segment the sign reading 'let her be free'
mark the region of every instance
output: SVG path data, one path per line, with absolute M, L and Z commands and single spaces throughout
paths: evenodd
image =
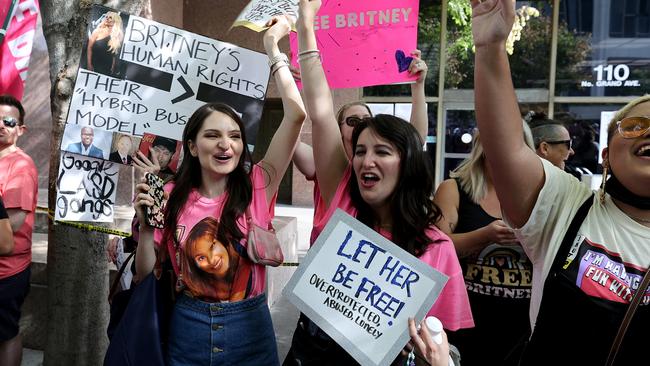
M 388 365 L 396 357 L 408 340 L 407 320 L 410 316 L 421 320 L 432 306 L 447 281 L 447 277 L 416 258 L 342 211 L 337 210 L 285 288 L 284 293 L 289 300 L 330 336 L 362 365 Z

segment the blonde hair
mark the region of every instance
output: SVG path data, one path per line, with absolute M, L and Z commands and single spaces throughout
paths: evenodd
M 627 104 L 622 108 L 616 112 L 616 113 L 613 117 L 608 126 L 608 134 L 607 139 L 609 144 L 615 132 L 617 127 L 617 122 L 621 120 L 626 117 L 630 110 L 636 106 L 645 102 L 650 102 L 650 93 L 645 95 L 637 98 L 633 100 Z
M 114 12 L 107 12 L 106 14 L 107 18 L 111 18 L 114 21 L 111 31 L 108 43 L 109 49 L 113 54 L 117 54 L 118 51 L 121 46 L 124 36 L 122 28 L 122 21 L 121 17 L 118 13 Z
M 462 161 L 460 165 L 450 173 L 450 178 L 456 178 L 460 181 L 460 185 L 463 191 L 467 192 L 474 203 L 478 204 L 484 198 L 487 193 L 487 188 L 485 178 L 485 154 L 480 139 L 480 132 L 477 130 L 474 136 L 472 148 L 469 157 Z M 534 150 L 533 140 L 531 130 L 525 121 L 522 121 L 523 131 L 523 135 L 525 143 L 531 150 Z

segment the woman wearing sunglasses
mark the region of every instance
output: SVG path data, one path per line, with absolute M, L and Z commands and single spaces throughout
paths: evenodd
M 494 184 L 505 218 L 511 225 L 533 264 L 533 288 L 530 313 L 533 332 L 522 360 L 522 365 L 553 364 L 602 365 L 613 356 L 612 349 L 618 350 L 617 364 L 636 364 L 647 346 L 647 327 L 650 322 L 650 309 L 647 292 L 639 292 L 638 288 L 650 263 L 650 96 L 638 97 L 617 112 L 608 128 L 608 146 L 603 152 L 604 183 L 596 193 L 548 162 L 539 158 L 524 144 L 517 100 L 512 83 L 505 43 L 514 21 L 514 0 L 473 0 L 473 35 L 476 48 L 475 67 L 475 93 L 476 113 L 487 161 L 493 171 Z M 644 295 L 629 326 L 620 346 L 612 346 L 631 300 L 637 292 Z
M 454 330 L 474 326 L 459 263 L 451 239 L 433 225 L 441 212 L 431 199 L 433 188 L 430 165 L 422 148 L 422 139 L 412 125 L 398 117 L 382 114 L 361 119 L 352 130 L 350 145 L 352 153 L 351 162 L 344 153 L 343 131 L 336 126 L 334 113 L 331 107 L 331 97 L 319 57 L 301 59 L 302 78 L 306 107 L 313 124 L 314 159 L 317 177 L 321 188 L 322 210 L 315 212 L 313 238 L 320 233 L 336 209 L 341 209 L 432 267 L 447 275 L 449 279 L 429 314 L 440 319 L 445 329 Z M 305 316 L 301 315 L 285 365 L 355 365 L 354 359 Z M 301 0 L 299 4 L 298 37 L 301 53 L 318 53 L 314 27 L 314 18 L 321 4 L 318 0 Z

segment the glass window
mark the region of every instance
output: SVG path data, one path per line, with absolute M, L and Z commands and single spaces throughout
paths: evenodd
M 650 0 L 593 0 L 589 1 L 561 1 L 557 57 L 556 96 L 619 96 L 642 95 L 647 91 L 650 84 L 650 12 Z M 585 5 L 592 1 L 592 6 Z
M 607 127 L 614 113 L 624 105 L 618 104 L 555 104 L 555 110 L 554 119 L 563 121 L 571 136 L 574 153 L 567 161 L 567 165 L 580 168 L 586 168 L 593 173 L 602 173 L 602 168 L 600 164 L 602 162 L 601 155 L 602 149 L 606 147 L 607 137 Z
M 438 82 L 440 33 L 441 5 L 440 1 L 426 0 L 420 0 L 418 35 L 418 47 L 422 52 L 422 58 L 427 63 L 428 69 L 425 87 L 425 92 L 427 96 L 437 96 Z M 409 83 L 400 85 L 389 85 L 368 87 L 364 88 L 364 96 L 411 96 Z
M 549 83 L 552 18 L 552 10 L 551 1 L 516 1 L 516 7 L 521 15 L 524 6 L 536 8 L 539 12 L 539 17 L 530 17 L 525 23 L 519 40 L 514 43 L 514 49 L 510 59 L 510 65 L 515 88 L 538 88 L 547 89 Z M 455 89 L 473 89 L 473 83 L 474 53 L 472 49 L 472 37 L 470 25 L 465 25 L 462 20 L 452 14 L 455 10 L 451 4 L 460 2 L 456 0 L 450 0 L 450 15 L 448 19 L 447 50 L 448 57 L 445 67 L 445 87 Z
M 476 124 L 475 112 L 472 110 L 446 110 L 446 117 L 445 142 L 445 153 L 460 154 L 466 154 L 471 151 L 473 135 L 477 129 Z
M 610 2 L 610 26 L 609 33 L 610 37 L 636 38 L 641 37 L 646 37 L 650 36 L 649 27 L 650 5 L 650 1 L 644 0 L 619 0 Z

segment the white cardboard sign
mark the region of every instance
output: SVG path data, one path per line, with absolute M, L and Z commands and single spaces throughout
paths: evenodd
M 66 152 L 62 152 L 57 183 L 57 194 L 55 212 L 55 220 L 68 221 L 113 222 L 114 207 L 119 171 L 119 164 L 86 156 Z
M 113 9 L 93 5 L 88 32 L 89 38 L 83 45 L 81 61 L 68 116 L 66 122 L 141 137 L 145 132 L 174 139 L 181 140 L 183 128 L 194 111 L 206 102 L 222 102 L 230 105 L 243 116 L 249 143 L 254 144 L 269 80 L 268 58 L 265 54 L 129 14 L 119 13 Z M 88 40 L 103 36 L 101 29 L 109 17 L 114 20 L 113 27 L 121 27 L 123 31 L 122 40 L 114 52 L 101 47 L 101 39 L 93 42 Z
M 441 292 L 448 277 L 419 260 L 341 210 L 337 210 L 332 217 L 285 288 L 284 293 L 289 300 L 330 336 L 362 365 L 389 365 L 408 341 L 408 317 L 422 319 L 428 312 Z

